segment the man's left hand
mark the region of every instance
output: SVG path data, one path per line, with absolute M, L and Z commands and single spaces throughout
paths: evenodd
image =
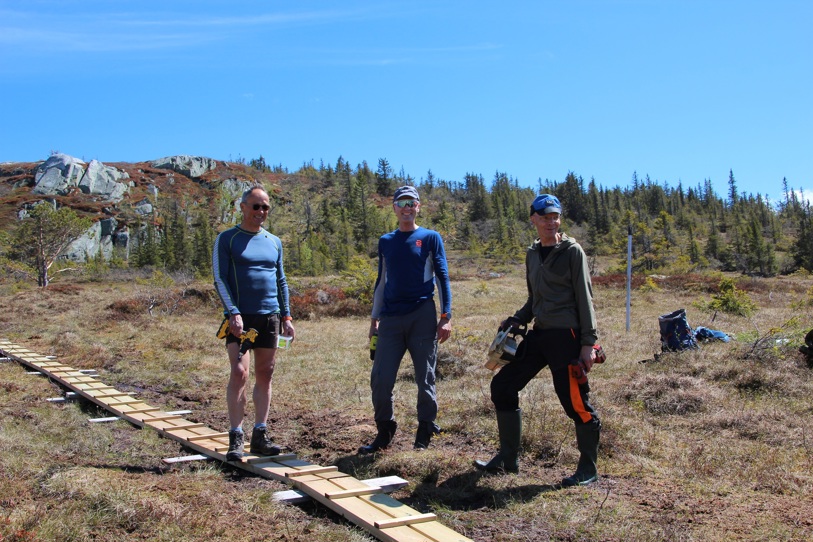
M 447 318 L 441 318 L 438 324 L 437 329 L 437 338 L 439 343 L 443 343 L 450 337 L 451 333 L 451 321 Z
M 585 373 L 588 373 L 591 369 L 595 361 L 596 353 L 592 346 L 588 345 L 586 346 L 582 346 L 580 350 L 579 363 Z
M 291 337 L 293 341 L 294 338 L 295 340 L 295 329 L 290 320 L 285 320 L 283 323 L 283 333 L 287 336 Z

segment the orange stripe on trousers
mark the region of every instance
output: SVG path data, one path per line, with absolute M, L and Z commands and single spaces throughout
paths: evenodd
M 575 368 L 574 366 L 568 366 L 569 382 L 569 391 L 572 405 L 575 411 L 581 419 L 583 423 L 587 423 L 591 421 L 592 417 L 591 413 L 587 411 L 584 405 L 577 380 L 574 374 Z

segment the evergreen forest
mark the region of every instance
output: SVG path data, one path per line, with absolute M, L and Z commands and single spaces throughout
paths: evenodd
M 308 276 L 340 273 L 357 266 L 370 266 L 376 255 L 378 236 L 397 227 L 390 203 L 395 188 L 405 184 L 416 185 L 422 198 L 419 225 L 440 231 L 448 250 L 477 258 L 518 262 L 524 257 L 524 248 L 533 242 L 535 233 L 528 220 L 530 203 L 538 193 L 553 193 L 563 204 L 562 230 L 578 240 L 592 259 L 604 262 L 601 272 L 622 272 L 626 269 L 628 244 L 630 238 L 634 273 L 680 274 L 707 271 L 732 272 L 752 276 L 813 272 L 813 225 L 810 202 L 802 200 L 784 178 L 781 201 L 772 201 L 760 194 L 741 193 L 731 170 L 725 197 L 715 193 L 709 179 L 694 186 L 672 186 L 633 174 L 628 187 L 606 187 L 568 171 L 563 181 L 539 180 L 534 187 L 522 186 L 512 176 L 498 171 L 488 180 L 481 174 L 467 173 L 462 180 L 450 181 L 435 177 L 431 170 L 419 181 L 401 171 L 396 174 L 386 159 L 380 159 L 374 170 L 365 161 L 353 168 L 342 156 L 333 165 L 307 163 L 295 171 L 268 165 L 263 158 L 226 163 L 232 171 L 238 171 L 242 186 L 261 184 L 269 193 L 272 205 L 266 227 L 284 240 L 286 273 Z M 120 214 L 130 228 L 130 254 L 119 253 L 108 262 L 90 255 L 90 264 L 161 268 L 171 272 L 189 271 L 203 277 L 210 274 L 212 246 L 217 233 L 239 221 L 239 190 L 227 191 L 225 183 L 213 183 L 204 194 L 157 198 L 152 217 Z M 13 234 L 6 241 L 15 243 Z

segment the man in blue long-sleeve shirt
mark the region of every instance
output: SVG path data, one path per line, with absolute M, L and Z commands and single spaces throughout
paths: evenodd
M 252 393 L 255 410 L 255 422 L 251 440 L 251 453 L 262 455 L 277 455 L 281 450 L 271 442 L 267 426 L 279 331 L 281 326 L 286 336 L 295 337 L 295 331 L 291 321 L 287 283 L 283 266 L 282 246 L 280 239 L 262 228 L 270 209 L 268 193 L 261 187 L 256 186 L 244 192 L 240 204 L 242 219 L 240 224 L 219 234 L 215 242 L 213 253 L 213 269 L 215 286 L 229 320 L 229 332 L 225 340 L 231 369 L 227 392 L 227 401 L 230 425 L 227 461 L 238 461 L 242 458 L 244 437 L 242 426 L 247 400 L 246 390 L 250 363 L 250 352 L 241 352 L 240 336 L 246 330 L 253 328 L 259 332 L 253 343 L 255 367 L 255 385 Z
M 438 232 L 417 226 L 416 219 L 420 209 L 419 193 L 413 186 L 403 186 L 394 193 L 393 206 L 398 222 L 398 229 L 384 235 L 379 240 L 378 254 L 379 258 L 378 273 L 375 288 L 369 338 L 377 334 L 377 344 L 371 375 L 371 386 L 377 434 L 373 442 L 360 448 L 359 453 L 371 453 L 389 447 L 397 427 L 394 415 L 393 389 L 403 355 L 409 350 L 413 363 L 416 383 L 418 387 L 417 408 L 418 427 L 414 446 L 417 450 L 427 448 L 433 435 L 441 431 L 435 422 L 437 415 L 435 376 L 437 345 L 448 339 L 451 332 L 451 289 L 443 241 Z M 437 281 L 441 315 L 438 321 L 433 295 Z

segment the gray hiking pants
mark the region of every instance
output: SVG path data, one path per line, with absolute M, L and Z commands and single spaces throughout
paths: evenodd
M 417 400 L 417 415 L 418 421 L 434 422 L 437 415 L 437 408 L 435 378 L 437 343 L 437 319 L 434 301 L 428 300 L 416 310 L 406 315 L 398 316 L 382 316 L 379 322 L 377 347 L 371 373 L 371 387 L 375 421 L 388 421 L 394 419 L 394 402 L 393 391 L 401 361 L 404 355 L 408 350 L 413 361 L 415 380 L 418 389 Z

